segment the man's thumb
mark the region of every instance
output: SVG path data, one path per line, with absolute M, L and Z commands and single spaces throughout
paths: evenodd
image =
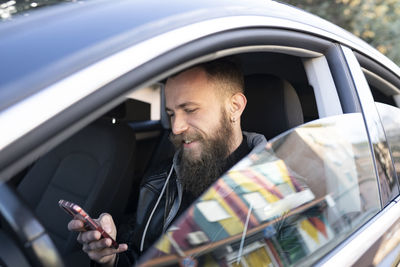
M 112 232 L 114 224 L 113 220 L 111 215 L 107 213 L 102 213 L 99 218 L 100 224 L 105 231 L 110 234 Z

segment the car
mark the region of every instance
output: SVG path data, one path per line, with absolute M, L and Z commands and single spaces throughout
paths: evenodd
M 386 266 L 399 264 L 400 205 L 399 198 L 400 150 L 400 68 L 385 56 L 352 34 L 318 17 L 277 1 L 167 1 L 111 1 L 99 0 L 62 3 L 14 16 L 0 23 L 1 78 L 0 83 L 0 266 L 83 266 L 91 264 L 73 235 L 66 229 L 70 217 L 58 207 L 58 200 L 64 199 L 78 204 L 94 218 L 105 212 L 112 214 L 117 224 L 123 222 L 126 215 L 135 212 L 139 186 L 144 173 L 172 155 L 173 149 L 167 138 L 170 132 L 169 119 L 165 111 L 163 90 L 166 78 L 196 64 L 222 58 L 232 59 L 240 65 L 245 76 L 245 92 L 248 103 L 242 118 L 242 128 L 246 131 L 262 133 L 269 143 L 249 154 L 221 177 L 187 210 L 139 260 L 138 266 L 200 265 L 243 266 Z M 6 8 L 16 3 L 9 1 Z

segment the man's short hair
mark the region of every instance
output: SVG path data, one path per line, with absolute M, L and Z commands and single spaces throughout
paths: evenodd
M 218 82 L 220 85 L 221 93 L 226 93 L 224 94 L 230 96 L 236 93 L 244 93 L 244 79 L 242 71 L 238 65 L 233 61 L 229 59 L 223 58 L 225 59 L 219 59 L 212 61 L 201 63 L 189 68 L 200 68 L 205 71 L 208 79 L 212 81 Z M 181 73 L 187 71 L 187 69 L 168 77 L 173 78 L 177 76 Z
M 223 93 L 230 95 L 237 93 L 244 93 L 244 81 L 243 74 L 241 70 L 237 64 L 233 61 L 229 59 L 218 59 L 216 60 L 203 63 L 196 66 L 201 68 L 205 71 L 207 75 L 210 80 L 215 81 L 221 84 L 219 88 L 223 89 Z

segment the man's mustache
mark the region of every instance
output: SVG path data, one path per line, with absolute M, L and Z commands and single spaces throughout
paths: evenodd
M 198 133 L 185 133 L 176 135 L 171 132 L 169 136 L 169 140 L 173 143 L 175 147 L 179 147 L 183 145 L 184 141 L 198 141 L 203 139 L 203 137 Z

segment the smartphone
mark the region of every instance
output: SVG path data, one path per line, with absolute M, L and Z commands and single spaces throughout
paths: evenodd
M 73 217 L 78 216 L 80 220 L 84 221 L 84 225 L 85 229 L 90 230 L 96 230 L 100 232 L 103 237 L 104 238 L 108 238 L 112 240 L 112 247 L 116 249 L 118 248 L 118 243 L 97 223 L 78 205 L 74 203 L 64 200 L 59 200 L 59 206 L 69 214 Z

